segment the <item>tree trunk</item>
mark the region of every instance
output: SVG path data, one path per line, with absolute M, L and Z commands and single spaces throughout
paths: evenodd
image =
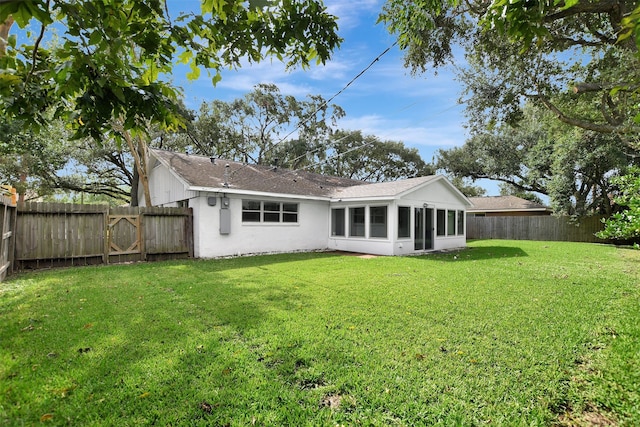
M 25 195 L 27 186 L 26 183 L 27 179 L 27 175 L 25 172 L 21 172 L 19 176 L 19 180 L 22 185 L 20 186 L 24 189 L 19 193 L 18 198 L 18 202 L 22 203 L 25 202 Z
M 139 199 L 138 195 L 139 185 L 139 174 L 137 168 L 134 168 L 133 173 L 133 177 L 131 182 L 130 199 L 130 206 L 135 207 L 139 206 Z
M 150 208 L 152 204 L 148 179 L 147 156 L 147 144 L 139 133 L 137 137 L 138 141 L 138 145 L 136 153 L 137 157 L 137 163 L 140 165 L 138 170 L 139 172 L 139 180 L 142 184 L 144 193 L 145 201 L 145 205 Z
M 145 201 L 145 206 L 150 207 L 152 206 L 146 166 L 146 145 L 141 136 L 138 136 L 137 147 L 134 143 L 133 138 L 130 132 L 124 128 L 121 122 L 116 122 L 114 125 L 115 130 L 119 132 L 124 138 L 134 159 L 135 167 L 139 177 L 139 180 L 142 185 Z
M 0 24 L 0 58 L 6 54 L 6 48 L 7 44 L 6 42 L 8 38 L 9 31 L 14 21 L 13 17 L 9 15 L 4 22 Z

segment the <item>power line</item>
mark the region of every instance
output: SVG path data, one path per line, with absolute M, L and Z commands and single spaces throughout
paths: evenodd
M 378 141 L 380 141 L 391 134 L 387 134 L 381 137 L 375 136 L 375 139 L 371 141 L 355 147 L 353 147 L 343 152 L 332 155 L 321 161 L 311 163 L 295 170 L 287 170 L 281 177 L 295 173 L 298 170 L 304 170 L 325 164 L 332 160 L 352 152 L 369 146 Z M 289 164 L 293 163 L 309 154 L 319 150 L 319 149 L 323 147 L 319 147 L 313 150 L 307 150 L 304 154 L 299 156 L 288 162 Z M 459 104 L 456 103 L 433 114 L 432 116 L 437 116 L 457 107 Z M 333 145 L 349 137 L 349 132 L 347 135 L 334 141 L 329 141 L 327 145 Z M 396 111 L 398 112 L 403 111 L 416 105 L 417 101 Z M 415 123 L 419 124 L 429 119 L 425 118 Z M 267 179 L 268 181 L 276 178 L 272 177 Z
M 341 89 L 328 99 L 326 100 L 312 112 L 303 118 L 293 130 L 265 150 L 262 154 L 266 154 L 273 150 L 275 146 L 283 142 L 301 128 L 303 123 L 304 123 L 316 114 L 338 96 L 346 90 L 358 79 L 363 75 L 377 62 L 394 47 L 399 43 L 396 41 L 391 45 L 378 55 L 362 70 L 354 77 Z M 240 169 L 236 169 L 231 175 L 235 175 Z M 305 154 L 309 154 L 309 150 Z
M 318 107 L 299 122 L 297 126 L 290 132 L 278 141 L 271 145 L 264 153 L 268 153 L 277 145 L 283 142 L 301 128 L 302 124 L 315 115 L 323 108 L 348 88 L 359 78 L 366 72 L 398 43 L 396 40 L 392 45 L 388 47 L 374 59 L 361 71 L 353 78 L 341 89 L 331 97 L 325 101 Z
M 283 142 L 301 128 L 304 123 L 316 114 L 323 108 L 349 88 L 351 85 L 363 75 L 377 62 L 394 47 L 397 45 L 397 41 L 379 54 L 341 89 L 310 113 L 305 116 L 292 131 L 266 149 L 263 154 L 268 153 L 273 150 L 275 146 Z M 344 152 L 334 154 L 321 161 L 312 163 L 301 168 L 298 170 L 304 170 L 327 163 L 333 159 L 338 158 L 352 152 L 366 147 L 371 145 L 376 142 L 372 141 L 349 149 Z M 305 153 L 287 162 L 288 164 L 292 164 L 311 153 L 327 147 L 318 147 L 311 150 L 306 149 Z M 351 136 L 348 134 L 343 137 L 334 141 L 328 141 L 328 146 L 333 145 Z M 398 112 L 411 109 L 420 102 L 415 102 L 401 108 Z M 434 114 L 438 115 L 456 107 L 459 104 L 455 104 Z M 249 164 L 244 164 L 242 167 L 232 171 L 231 176 L 236 174 Z M 294 173 L 296 170 L 289 170 L 286 174 Z M 428 119 L 426 118 L 416 123 L 420 123 Z M 377 137 L 377 141 L 385 137 Z

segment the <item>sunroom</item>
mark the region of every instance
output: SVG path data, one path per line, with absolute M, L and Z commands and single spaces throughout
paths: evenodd
M 446 178 L 437 175 L 400 181 L 340 189 L 331 201 L 330 211 L 329 249 L 385 255 L 404 255 L 436 250 L 450 249 L 464 247 L 466 243 L 465 226 L 466 209 L 471 206 L 467 198 L 454 187 Z

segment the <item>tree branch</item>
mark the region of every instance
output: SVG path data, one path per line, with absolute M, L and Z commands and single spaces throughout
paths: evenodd
M 6 20 L 2 23 L 0 23 L 0 58 L 6 54 L 6 48 L 8 40 L 8 35 L 11 27 L 14 22 L 13 16 L 8 16 Z
M 32 57 L 32 65 L 30 70 L 25 79 L 24 83 L 26 85 L 34 73 L 36 68 L 37 62 L 37 55 L 39 48 L 39 46 L 44 36 L 46 25 L 42 22 L 39 35 L 34 45 Z M 45 6 L 47 10 L 49 10 L 50 0 L 46 0 Z
M 520 190 L 530 192 L 537 192 L 545 195 L 549 195 L 547 190 L 536 185 L 525 185 L 513 179 L 514 178 L 503 177 L 491 174 L 483 173 L 476 173 L 472 172 L 464 176 L 472 178 L 473 180 L 480 179 L 488 179 L 503 182 L 511 185 Z
M 104 195 L 115 198 L 126 198 L 129 196 L 129 192 L 116 186 L 106 186 L 102 183 L 98 183 L 76 184 L 69 180 L 63 178 L 59 178 L 54 180 L 56 188 L 77 192 L 81 192 L 98 195 Z
M 616 125 L 621 125 L 623 122 L 623 118 L 620 113 L 617 109 L 615 104 L 608 91 L 604 91 L 602 94 L 601 111 L 602 115 L 609 124 Z M 606 107 L 609 107 L 611 114 L 608 112 Z
M 607 134 L 616 133 L 634 133 L 636 134 L 640 132 L 640 126 L 626 126 L 607 124 L 600 124 L 572 117 L 566 115 L 547 98 L 541 95 L 536 95 L 532 97 L 543 103 L 550 111 L 554 113 L 561 122 L 584 129 Z
M 617 11 L 620 5 L 619 0 L 603 0 L 595 2 L 586 2 L 582 1 L 567 9 L 561 10 L 555 13 L 544 16 L 544 22 L 553 22 L 568 17 L 585 13 L 593 14 L 600 13 L 609 13 L 613 11 Z
M 579 94 L 591 92 L 596 92 L 600 91 L 605 90 L 609 91 L 615 89 L 619 89 L 619 91 L 630 92 L 636 91 L 640 88 L 640 84 L 627 82 L 622 82 L 618 83 L 575 83 L 572 89 L 574 93 Z
M 562 45 L 560 46 L 568 45 L 572 46 L 593 47 L 597 47 L 601 46 L 603 42 L 610 44 L 615 43 L 615 40 L 607 41 L 603 40 L 599 41 L 591 41 L 583 39 L 574 39 L 567 37 L 557 36 L 553 38 L 553 43 L 556 45 Z

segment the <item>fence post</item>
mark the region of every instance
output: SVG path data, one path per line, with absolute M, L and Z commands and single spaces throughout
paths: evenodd
M 14 271 L 14 260 L 16 220 L 16 213 L 17 209 L 15 201 L 15 189 L 10 188 L 3 186 L 0 196 L 0 282 L 6 277 Z
M 104 265 L 109 264 L 110 240 L 110 231 L 109 224 L 110 208 L 107 204 L 103 211 L 104 227 L 104 234 L 103 239 L 104 237 L 103 254 L 103 261 Z
M 193 218 L 193 208 L 187 208 L 187 215 L 185 219 L 186 223 L 185 232 L 187 243 L 188 251 L 189 249 L 188 255 L 191 259 L 194 257 L 194 253 Z
M 147 261 L 146 247 L 145 222 L 145 212 L 148 207 L 138 207 L 138 224 L 137 231 L 138 235 L 137 235 L 140 247 L 140 261 Z

